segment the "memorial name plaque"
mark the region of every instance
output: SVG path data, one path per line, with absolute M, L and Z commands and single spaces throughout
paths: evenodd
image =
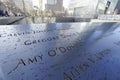
M 23 25 L 12 25 L 0 26 L 0 80 L 120 80 L 120 28 L 120 24 L 118 23 L 60 23 L 56 24 L 45 24 Z

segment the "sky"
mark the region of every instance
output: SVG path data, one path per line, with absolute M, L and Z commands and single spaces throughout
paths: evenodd
M 66 8 L 68 8 L 69 2 L 71 0 L 63 0 L 63 6 Z
M 32 0 L 34 6 L 38 6 L 39 8 L 39 0 Z

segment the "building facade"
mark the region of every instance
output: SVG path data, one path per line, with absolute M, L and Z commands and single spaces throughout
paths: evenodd
M 63 11 L 63 0 L 46 0 L 45 9 L 47 12 L 48 10 L 55 11 Z
M 118 1 L 120 0 L 99 0 L 98 5 L 98 9 L 97 10 L 98 14 L 114 14 L 114 13 L 117 3 L 120 3 Z
M 69 10 L 70 12 L 69 13 L 73 16 L 81 17 L 82 18 L 93 18 L 96 12 L 94 11 L 96 11 L 96 7 L 98 0 L 70 0 L 69 6 Z
M 42 7 L 43 3 L 43 0 L 39 0 L 39 6 L 40 8 L 38 9 L 42 10 L 43 6 Z
M 95 15 L 106 14 L 114 14 L 117 3 L 119 8 L 119 6 L 118 1 L 120 2 L 120 0 L 75 0 L 71 0 L 69 6 L 69 11 L 71 11 L 73 16 L 78 16 L 84 18 L 94 18 L 97 16 Z
M 118 0 L 117 4 L 115 8 L 115 9 L 117 12 L 115 13 L 120 14 L 120 0 Z

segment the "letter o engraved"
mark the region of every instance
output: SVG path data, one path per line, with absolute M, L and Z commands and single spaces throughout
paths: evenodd
M 57 54 L 55 50 L 50 50 L 48 53 L 48 55 L 52 57 L 56 56 L 56 54 Z

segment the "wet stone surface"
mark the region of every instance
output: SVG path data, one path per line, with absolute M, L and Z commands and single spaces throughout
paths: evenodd
M 119 55 L 120 49 L 120 24 L 118 23 L 72 23 L 66 24 L 68 23 L 61 24 L 63 23 L 59 23 L 57 24 L 44 24 L 22 25 L 16 25 L 0 26 L 0 80 L 120 80 L 120 57 L 119 59 L 120 53 Z

